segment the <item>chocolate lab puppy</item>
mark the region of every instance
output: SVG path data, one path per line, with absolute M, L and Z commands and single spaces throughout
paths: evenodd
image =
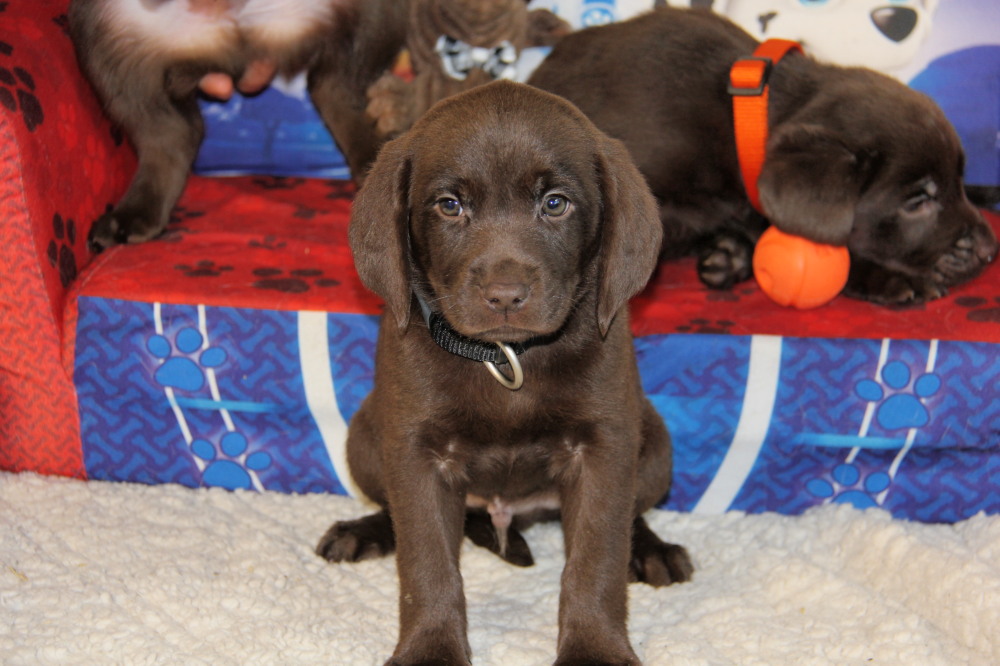
M 655 265 L 661 234 L 655 202 L 625 149 L 562 99 L 521 84 L 498 80 L 436 104 L 407 134 L 385 145 L 355 203 L 349 238 L 361 280 L 387 302 L 377 345 L 374 388 L 350 424 L 347 446 L 350 469 L 359 487 L 383 510 L 360 520 L 335 524 L 320 541 L 316 552 L 331 561 L 358 560 L 396 550 L 400 587 L 400 633 L 392 664 L 465 664 L 471 660 L 459 559 L 463 533 L 515 563 L 529 564 L 531 555 L 518 530 L 537 518 L 561 517 L 567 557 L 561 590 L 557 663 L 638 663 L 625 631 L 628 578 L 660 585 L 689 579 L 693 568 L 683 547 L 662 543 L 641 517 L 669 491 L 672 447 L 664 423 L 642 392 L 629 328 L 627 300 L 643 287 Z
M 259 89 L 275 71 L 289 74 L 308 69 L 311 98 L 359 181 L 377 152 L 379 141 L 372 121 L 365 114 L 367 88 L 390 66 L 405 41 L 407 0 L 73 0 L 69 10 L 69 26 L 81 65 L 112 119 L 121 125 L 138 154 L 138 172 L 118 205 L 94 224 L 89 235 L 90 247 L 99 250 L 117 243 L 142 242 L 161 233 L 183 188 L 205 131 L 195 95 L 207 76 L 221 76 L 241 83 L 241 88 Z
M 967 199 L 962 183 L 964 155 L 955 131 L 932 100 L 894 80 L 867 69 L 835 67 L 795 54 L 772 66 L 766 156 L 758 183 L 764 214 L 778 228 L 816 241 L 849 247 L 852 263 L 845 294 L 883 304 L 917 303 L 943 296 L 948 288 L 976 276 L 997 252 L 997 238 Z M 573 101 L 600 128 L 625 143 L 661 204 L 666 256 L 698 253 L 700 278 L 710 286 L 725 288 L 750 276 L 752 248 L 767 221 L 751 209 L 741 179 L 734 140 L 732 101 L 727 93 L 728 71 L 736 59 L 752 54 L 758 43 L 730 21 L 707 11 L 663 8 L 619 24 L 584 30 L 563 38 L 528 82 Z

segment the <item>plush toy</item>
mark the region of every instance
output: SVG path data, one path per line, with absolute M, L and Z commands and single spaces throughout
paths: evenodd
M 551 46 L 562 36 L 572 31 L 572 27 L 547 10 L 528 10 L 527 0 L 412 0 L 406 48 L 412 77 L 400 76 L 398 72 L 385 74 L 369 88 L 367 113 L 376 120 L 377 131 L 382 138 L 391 138 L 407 130 L 419 116 L 441 99 L 499 78 L 515 79 L 517 61 L 523 49 L 536 46 Z
M 753 270 L 759 286 L 771 299 L 781 305 L 805 309 L 821 306 L 836 297 L 845 286 L 848 278 L 850 262 L 848 250 L 844 247 L 816 243 L 805 238 L 784 233 L 772 226 L 767 229 L 758 240 L 753 257 Z

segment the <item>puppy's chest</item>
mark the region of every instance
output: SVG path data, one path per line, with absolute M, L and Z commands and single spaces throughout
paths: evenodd
M 591 442 L 590 429 L 577 424 L 546 428 L 540 427 L 497 429 L 484 424 L 473 427 L 446 432 L 439 431 L 423 440 L 442 477 L 450 483 L 464 487 L 469 494 L 484 497 L 524 498 L 537 495 L 551 488 L 555 480 L 575 467 Z

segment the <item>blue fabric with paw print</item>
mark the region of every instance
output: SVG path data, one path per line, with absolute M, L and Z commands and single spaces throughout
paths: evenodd
M 644 389 L 667 423 L 674 441 L 674 489 L 663 505 L 673 510 L 707 512 L 734 511 L 795 513 L 829 502 L 884 508 L 897 517 L 933 522 L 954 522 L 981 512 L 1000 513 L 1000 402 L 990 399 L 1000 380 L 993 344 L 939 341 L 792 338 L 695 334 L 641 336 L 635 343 Z M 84 457 L 89 478 L 287 492 L 353 493 L 344 453 L 346 425 L 372 387 L 377 317 L 362 315 L 142 303 L 89 297 L 80 298 L 75 376 L 78 389 Z

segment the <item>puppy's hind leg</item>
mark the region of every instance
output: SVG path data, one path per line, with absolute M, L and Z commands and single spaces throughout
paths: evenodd
M 316 548 L 317 555 L 331 562 L 339 562 L 346 561 L 353 562 L 380 557 L 390 554 L 395 550 L 395 540 L 390 516 L 387 510 L 383 510 L 356 520 L 338 522 L 331 526 L 320 540 Z
M 505 528 L 502 535 L 496 527 L 488 514 L 481 511 L 467 511 L 464 529 L 465 535 L 475 544 L 496 554 L 502 559 L 517 566 L 528 567 L 534 564 L 533 556 L 527 543 L 520 532 L 512 525 Z
M 682 546 L 663 542 L 651 529 L 642 516 L 638 516 L 633 520 L 632 549 L 629 570 L 630 582 L 641 582 L 657 587 L 690 580 L 693 574 L 693 567 L 688 554 Z
M 694 569 L 687 551 L 681 546 L 664 542 L 651 529 L 641 515 L 665 498 L 670 490 L 672 475 L 672 449 L 670 436 L 662 420 L 651 404 L 646 400 L 643 417 L 643 442 L 639 457 L 636 511 L 632 526 L 631 555 L 629 561 L 629 577 L 631 582 L 642 582 L 657 587 L 690 580 Z
M 143 242 L 156 236 L 165 228 L 171 211 L 183 189 L 204 134 L 203 122 L 194 93 L 200 73 L 155 69 L 141 75 L 151 77 L 132 86 L 124 85 L 119 96 L 106 100 L 109 114 L 121 124 L 137 153 L 138 169 L 127 191 L 115 207 L 96 221 L 89 234 L 88 242 L 93 250 L 99 251 L 115 244 Z M 152 86 L 150 79 L 161 83 Z

